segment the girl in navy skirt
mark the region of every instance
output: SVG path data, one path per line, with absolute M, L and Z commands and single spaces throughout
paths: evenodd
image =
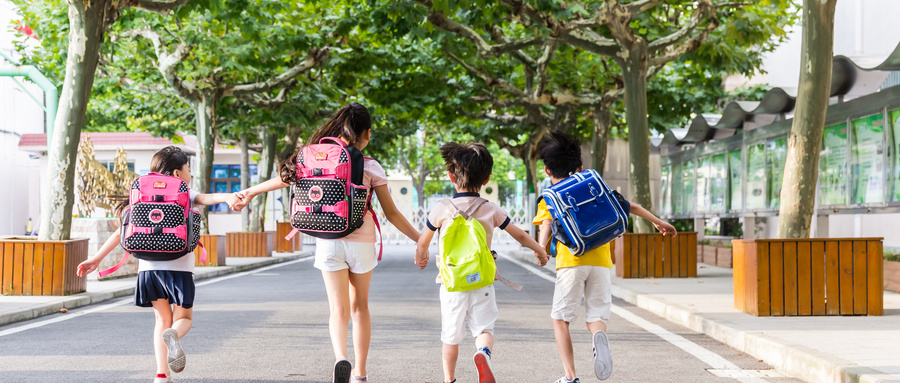
M 153 339 L 157 366 L 155 383 L 163 383 L 172 382 L 171 373 L 181 372 L 184 368 L 186 359 L 179 340 L 192 328 L 192 312 L 195 290 L 193 275 L 195 258 L 193 253 L 189 253 L 179 258 L 169 261 L 152 261 L 140 260 L 135 295 L 135 305 L 142 307 L 151 307 L 155 310 L 156 322 Z M 179 147 L 169 146 L 156 153 L 151 161 L 151 171 L 180 178 L 189 186 L 192 178 L 188 156 Z M 112 235 L 93 257 L 77 266 L 77 275 L 82 276 L 97 270 L 101 261 L 119 244 L 121 229 Z M 236 195 L 227 193 L 201 194 L 190 190 L 190 197 L 195 205 L 212 205 L 224 202 L 232 207 L 237 201 Z M 127 201 L 116 208 L 119 216 L 127 205 Z

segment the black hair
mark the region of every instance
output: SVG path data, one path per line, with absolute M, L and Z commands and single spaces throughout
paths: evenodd
M 350 145 L 356 144 L 365 132 L 371 130 L 372 126 L 371 118 L 369 112 L 366 107 L 358 103 L 354 102 L 343 107 L 339 110 L 327 121 L 317 129 L 305 145 L 318 144 L 321 139 L 327 137 L 342 137 Z M 279 173 L 282 182 L 289 183 L 296 181 L 296 163 L 297 157 L 303 150 L 298 150 L 280 164 Z
M 169 176 L 174 176 L 174 171 L 182 169 L 185 164 L 189 163 L 189 158 L 179 147 L 169 145 L 155 153 L 151 160 L 150 169 L 151 172 L 158 173 Z M 129 199 L 127 198 L 116 205 L 113 211 L 116 216 L 120 216 L 129 205 Z
M 493 163 L 493 158 L 487 149 L 482 143 L 472 142 L 462 144 L 450 142 L 443 145 L 440 150 L 441 155 L 445 162 L 447 170 L 455 179 L 457 186 L 462 189 L 476 191 L 480 190 L 481 186 L 489 179 L 492 171 Z
M 567 178 L 572 173 L 582 166 L 581 148 L 581 144 L 579 140 L 573 136 L 562 132 L 551 132 L 541 140 L 538 146 L 538 156 L 543 162 L 552 177 L 557 178 Z
M 170 176 L 174 176 L 174 171 L 182 169 L 184 165 L 189 162 L 189 157 L 179 148 L 175 146 L 168 146 L 155 153 L 151 160 L 150 171 Z

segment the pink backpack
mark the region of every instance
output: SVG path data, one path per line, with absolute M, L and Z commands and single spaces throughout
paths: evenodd
M 188 187 L 180 178 L 154 173 L 139 177 L 133 182 L 129 199 L 129 206 L 125 211 L 122 219 L 120 243 L 127 255 L 114 267 L 99 273 L 101 277 L 114 272 L 124 264 L 130 254 L 137 258 L 152 261 L 167 261 L 176 259 L 193 252 L 199 243 L 200 231 L 200 214 L 193 210 Z M 206 253 L 204 248 L 200 261 L 205 263 Z
M 370 204 L 371 198 L 368 188 L 363 185 L 364 164 L 365 158 L 358 149 L 352 146 L 347 146 L 339 138 L 327 137 L 321 139 L 318 143 L 304 146 L 297 158 L 297 181 L 291 185 L 291 224 L 295 229 L 285 238 L 289 240 L 299 231 L 314 237 L 326 239 L 338 239 L 346 236 L 363 225 L 365 214 L 370 211 L 378 227 L 378 220 Z

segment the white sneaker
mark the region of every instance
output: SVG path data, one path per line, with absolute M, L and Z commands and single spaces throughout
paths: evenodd
M 593 347 L 594 367 L 595 373 L 598 379 L 603 380 L 607 379 L 611 375 L 612 369 L 612 361 L 608 338 L 606 333 L 602 331 L 598 331 L 593 334 Z
M 170 371 L 174 373 L 179 373 L 184 370 L 186 362 L 186 356 L 180 344 L 180 341 L 176 330 L 170 328 L 163 331 L 162 335 L 162 339 L 167 349 L 167 360 Z
M 173 383 L 173 381 L 171 377 L 161 378 L 158 377 L 154 379 L 154 383 Z
M 579 377 L 578 379 L 577 376 L 574 380 L 570 381 L 564 376 L 560 378 L 555 382 L 553 383 L 580 383 Z

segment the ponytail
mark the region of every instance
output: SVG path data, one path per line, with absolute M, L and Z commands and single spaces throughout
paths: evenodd
M 356 144 L 363 135 L 372 128 L 371 118 L 368 110 L 361 104 L 354 102 L 343 107 L 339 110 L 327 121 L 317 129 L 305 145 L 318 144 L 320 140 L 326 137 L 343 138 L 349 146 Z M 295 182 L 298 179 L 296 173 L 297 169 L 296 165 L 297 157 L 303 150 L 298 150 L 280 164 L 279 173 L 282 182 L 288 184 Z

